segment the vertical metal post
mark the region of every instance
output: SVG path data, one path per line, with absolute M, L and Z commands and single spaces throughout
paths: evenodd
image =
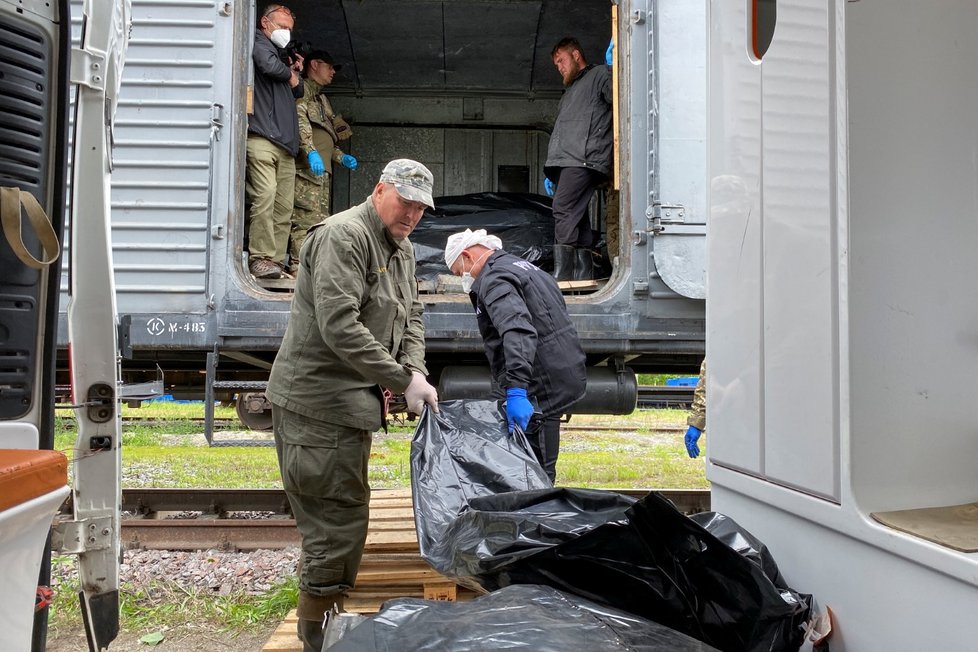
M 213 444 L 214 406 L 215 401 L 213 384 L 216 379 L 216 371 L 219 353 L 215 344 L 214 350 L 208 353 L 206 359 L 205 386 L 204 408 L 205 412 L 204 434 L 209 446 Z

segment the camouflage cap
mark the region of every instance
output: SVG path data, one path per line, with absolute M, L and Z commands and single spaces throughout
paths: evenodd
M 409 159 L 397 159 L 388 163 L 383 170 L 380 179 L 380 183 L 391 183 L 402 198 L 409 200 L 423 203 L 429 207 L 434 208 L 432 196 L 433 184 L 433 176 L 427 167 L 420 163 Z

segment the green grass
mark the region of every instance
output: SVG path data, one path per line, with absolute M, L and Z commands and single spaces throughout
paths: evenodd
M 707 487 L 702 460 L 689 460 L 682 443 L 682 431 L 662 432 L 658 429 L 684 427 L 687 412 L 680 410 L 646 410 L 625 416 L 575 415 L 570 424 L 607 427 L 608 431 L 563 433 L 557 471 L 560 483 L 566 486 L 620 488 L 694 488 Z M 155 403 L 139 409 L 123 408 L 123 414 L 147 420 L 158 418 L 168 419 L 164 425 L 151 426 L 123 423 L 123 487 L 193 488 L 198 487 L 249 488 L 279 488 L 281 484 L 275 452 L 273 447 L 208 448 L 201 434 L 202 424 L 191 419 L 202 417 L 202 404 Z M 369 478 L 373 488 L 407 487 L 410 483 L 410 445 L 414 424 L 409 422 L 375 435 L 370 458 Z M 62 411 L 57 422 L 56 447 L 70 455 L 75 442 L 74 418 L 70 411 Z M 218 417 L 234 418 L 232 408 L 218 408 Z

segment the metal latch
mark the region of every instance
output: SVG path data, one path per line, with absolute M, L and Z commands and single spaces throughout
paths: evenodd
M 51 545 L 53 550 L 69 554 L 80 554 L 85 552 L 110 548 L 113 544 L 113 517 L 108 516 L 76 520 L 56 521 L 52 527 Z
M 681 224 L 685 222 L 685 207 L 680 204 L 671 204 L 655 203 L 646 209 L 646 216 L 650 223 L 650 231 L 654 234 L 659 234 L 665 230 L 664 224 L 677 223 Z
M 215 139 L 220 141 L 220 133 L 224 126 L 223 120 L 224 110 L 224 105 L 216 103 L 211 106 L 211 112 L 210 121 Z
M 89 420 L 95 423 L 105 423 L 114 418 L 116 408 L 115 403 L 115 397 L 112 386 L 107 383 L 93 383 L 89 388 L 85 405 L 86 406 Z

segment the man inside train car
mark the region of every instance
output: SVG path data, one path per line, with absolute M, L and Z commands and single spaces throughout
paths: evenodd
M 421 219 L 425 207 L 432 207 L 433 175 L 423 164 L 402 158 L 387 164 L 367 201 L 310 227 L 301 257 L 288 326 L 272 368 L 266 394 L 272 405 L 273 429 L 282 480 L 303 541 L 299 574 L 298 631 L 306 652 L 321 650 L 324 621 L 334 606 L 342 611 L 344 592 L 354 586 L 365 543 L 369 516 L 368 462 L 372 434 L 384 425 L 383 388 L 404 394 L 409 411 L 420 414 L 426 404 L 437 412 L 437 391 L 426 380 L 423 304 L 418 299 L 413 245 L 407 238 Z
M 565 90 L 558 107 L 558 113 L 550 139 L 544 170 L 546 191 L 553 196 L 553 212 L 555 225 L 554 276 L 558 281 L 591 279 L 593 275 L 592 254 L 594 239 L 587 207 L 594 190 L 607 182 L 612 170 L 613 146 L 612 123 L 612 96 L 610 70 L 607 65 L 589 65 L 586 61 L 580 43 L 574 37 L 565 37 L 556 44 L 551 53 L 552 60 L 562 78 Z
M 506 397 L 506 413 L 510 433 L 518 426 L 525 431 L 535 455 L 553 483 L 559 450 L 559 420 L 561 415 L 584 395 L 586 388 L 585 356 L 575 328 L 571 322 L 563 297 L 554 278 L 534 265 L 503 250 L 501 240 L 482 229 L 468 230 L 448 237 L 444 259 L 451 272 L 461 277 L 463 290 L 470 294 L 493 380 L 494 390 Z
M 354 171 L 359 164 L 355 157 L 342 151 L 337 145 L 338 141 L 349 139 L 353 133 L 349 124 L 334 111 L 324 91 L 341 68 L 326 50 L 313 50 L 306 55 L 304 65 L 304 93 L 302 98 L 296 101 L 300 145 L 296 168 L 294 209 L 292 215 L 289 251 L 291 271 L 297 271 L 300 250 L 309 227 L 330 216 L 330 198 L 332 167 L 334 162 Z
M 302 68 L 302 56 L 285 50 L 292 40 L 291 31 L 294 26 L 294 14 L 284 5 L 270 4 L 262 12 L 254 38 L 253 53 L 254 82 L 252 111 L 248 114 L 248 133 L 246 149 L 246 199 L 249 206 L 248 227 L 249 272 L 257 279 L 282 279 L 293 206 L 295 182 L 295 159 L 299 145 L 298 122 L 295 107 L 295 99 L 303 96 L 303 87 L 299 73 Z

